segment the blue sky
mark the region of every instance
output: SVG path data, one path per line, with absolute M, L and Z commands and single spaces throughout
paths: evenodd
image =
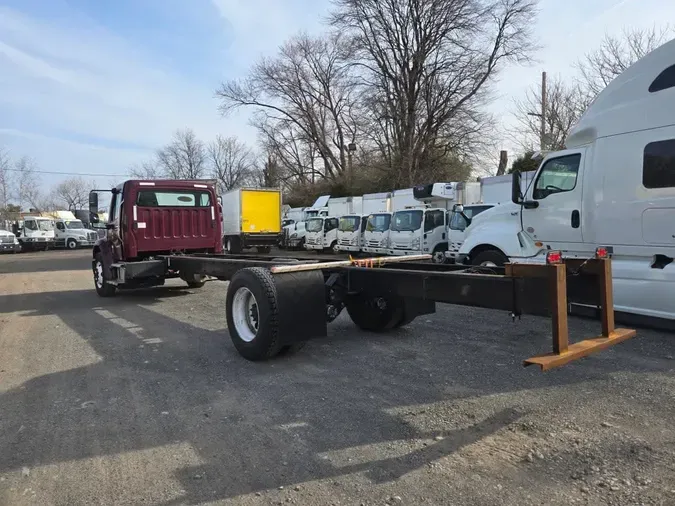
M 16 157 L 26 154 L 35 158 L 42 170 L 104 174 L 124 174 L 130 165 L 148 158 L 156 148 L 168 141 L 174 129 L 190 127 L 206 142 L 217 135 L 235 135 L 253 144 L 256 134 L 248 125 L 248 114 L 243 111 L 224 119 L 218 114 L 213 92 L 222 80 L 244 76 L 249 65 L 263 54 L 271 55 L 288 36 L 302 30 L 312 33 L 320 31 L 322 18 L 330 9 L 328 0 L 0 0 L 0 143 Z M 535 33 L 544 47 L 537 57 L 540 62 L 526 68 L 512 68 L 502 74 L 492 109 L 507 126 L 512 100 L 538 81 L 542 69 L 553 75 L 572 75 L 571 64 L 587 50 L 597 45 L 605 32 L 617 33 L 625 26 L 647 27 L 675 18 L 675 2 L 664 0 L 567 0 L 543 0 Z M 100 176 L 97 181 L 104 185 L 123 178 Z M 44 183 L 50 185 L 67 176 L 45 176 Z

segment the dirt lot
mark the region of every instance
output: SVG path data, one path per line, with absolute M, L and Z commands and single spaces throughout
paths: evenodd
M 224 310 L 226 283 L 210 282 L 200 291 L 187 290 L 176 280 L 161 288 L 100 300 L 93 291 L 88 252 L 55 252 L 0 256 L 0 505 L 184 504 L 311 505 L 457 504 L 464 505 L 675 504 L 675 336 L 641 329 L 636 339 L 548 374 L 521 367 L 521 359 L 548 349 L 548 320 L 527 317 L 515 323 L 504 313 L 447 306 L 392 334 L 374 336 L 358 331 L 344 314 L 330 328 L 329 338 L 310 342 L 299 354 L 265 363 L 249 363 L 238 356 L 228 338 Z M 596 322 L 572 320 L 574 337 L 595 335 Z

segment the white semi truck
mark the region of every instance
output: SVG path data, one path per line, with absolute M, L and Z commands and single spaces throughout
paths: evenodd
M 615 309 L 637 319 L 652 318 L 675 320 L 675 262 L 675 77 L 675 39 L 649 53 L 613 80 L 598 96 L 570 132 L 564 150 L 547 154 L 525 191 L 521 191 L 518 173 L 514 177 L 512 202 L 485 211 L 473 220 L 459 254 L 459 260 L 476 265 L 501 265 L 508 261 L 514 262 L 543 263 L 549 251 L 561 251 L 564 258 L 590 258 L 599 246 L 609 246 L 611 254 Z
M 22 221 L 16 223 L 13 230 L 20 244 L 22 251 L 48 250 L 49 248 L 54 246 L 55 240 L 55 224 L 53 219 L 41 216 L 25 216 Z
M 74 213 L 70 211 L 56 211 L 52 214 L 55 219 L 55 246 L 73 250 L 82 247 L 91 247 L 95 244 L 99 237 L 98 231 L 86 228 L 83 222 L 75 217 Z
M 447 219 L 448 228 L 447 232 L 448 242 L 448 248 L 445 254 L 446 260 L 450 262 L 455 262 L 466 235 L 468 227 L 477 215 L 495 206 L 510 202 L 511 197 L 512 175 L 503 175 L 480 178 L 480 199 L 475 203 L 462 203 L 463 209 L 460 213 L 454 207 L 449 213 Z M 527 173 L 523 177 L 524 190 L 529 180 Z

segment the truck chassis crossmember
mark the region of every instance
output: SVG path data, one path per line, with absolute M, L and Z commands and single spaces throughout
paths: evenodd
M 249 360 L 263 360 L 296 348 L 309 339 L 326 336 L 328 322 L 333 321 L 345 308 L 356 325 L 365 331 L 382 332 L 406 325 L 420 315 L 434 313 L 436 302 L 500 310 L 515 319 L 525 314 L 552 317 L 552 352 L 525 359 L 524 365 L 539 365 L 542 370 L 554 368 L 588 355 L 635 336 L 635 330 L 615 328 L 613 307 L 610 259 L 564 260 L 554 264 L 507 264 L 505 268 L 468 268 L 464 266 L 427 263 L 429 255 L 323 262 L 265 256 L 192 254 L 188 255 L 165 255 L 146 262 L 142 270 L 156 276 L 163 270 L 170 276 L 192 279 L 208 276 L 230 281 L 227 294 L 226 313 L 230 335 L 239 353 Z M 601 318 L 601 331 L 599 336 L 569 344 L 568 311 L 571 303 L 597 307 Z M 116 264 L 117 272 L 134 272 Z M 126 285 L 118 279 L 114 284 L 121 289 Z

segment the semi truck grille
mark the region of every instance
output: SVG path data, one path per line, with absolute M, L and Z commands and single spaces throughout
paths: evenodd
M 368 242 L 368 246 L 371 247 L 379 247 L 379 241 L 375 240 L 372 240 Z
M 88 232 L 87 235 L 89 241 L 94 241 L 98 238 L 98 234 L 95 232 Z
M 14 237 L 9 236 L 3 237 L 5 236 L 1 237 L 0 238 L 0 243 L 5 243 L 10 244 L 14 243 Z

